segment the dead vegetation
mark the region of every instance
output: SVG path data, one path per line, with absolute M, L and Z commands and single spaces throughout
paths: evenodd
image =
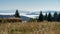
M 9 23 L 14 22 L 22 22 L 21 18 L 0 18 L 0 23 L 4 23 L 11 22 Z
M 1 23 L 0 26 L 0 34 L 60 34 L 60 23 L 58 22 L 49 22 L 45 21 L 43 22 L 37 22 L 39 23 L 35 22 L 31 22 L 23 23 L 19 22 L 13 23 Z

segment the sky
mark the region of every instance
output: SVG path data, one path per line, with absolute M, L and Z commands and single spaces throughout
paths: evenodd
M 47 10 L 54 10 L 59 11 L 60 9 L 60 0 L 0 0 L 0 10 L 14 10 L 15 9 L 28 11 L 34 11 Z

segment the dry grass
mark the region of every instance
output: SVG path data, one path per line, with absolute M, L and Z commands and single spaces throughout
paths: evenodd
M 25 23 L 1 23 L 0 26 L 0 34 L 60 34 L 60 23 L 58 22 L 49 22 L 43 21 L 45 22 L 37 22 L 39 23 L 35 22 L 31 22 L 27 23 L 29 22 Z

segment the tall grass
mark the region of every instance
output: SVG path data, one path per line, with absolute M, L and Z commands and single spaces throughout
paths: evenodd
M 0 34 L 60 34 L 60 23 L 58 22 L 49 22 L 46 21 L 42 22 L 29 22 L 23 23 L 19 22 L 13 23 L 1 23 L 0 26 Z

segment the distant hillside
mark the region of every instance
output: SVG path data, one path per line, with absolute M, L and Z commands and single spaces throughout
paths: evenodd
M 11 15 L 0 15 L 0 18 L 13 18 L 15 16 Z M 30 18 L 25 16 L 21 16 L 21 19 L 24 21 L 32 20 L 34 18 Z
M 39 15 L 40 14 L 40 11 L 24 11 L 24 10 L 18 10 L 21 17 L 24 21 L 25 19 L 28 20 L 32 18 L 37 18 Z M 9 18 L 9 17 L 15 17 L 11 15 L 14 15 L 16 10 L 0 10 L 0 18 L 4 18 L 5 17 L 5 18 Z M 45 15 L 45 13 L 49 13 L 49 12 L 52 13 L 52 16 L 54 12 L 60 13 L 60 11 L 48 10 L 47 11 L 42 11 L 43 15 Z M 2 15 L 5 15 L 2 17 Z M 22 17 L 24 17 L 22 18 Z M 24 18 L 24 19 L 23 18 Z

